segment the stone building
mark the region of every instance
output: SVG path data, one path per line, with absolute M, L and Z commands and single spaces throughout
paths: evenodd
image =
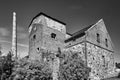
M 41 55 L 40 56 L 41 51 L 46 50 L 54 52 L 54 53 L 58 51 L 58 48 L 62 48 L 65 46 L 63 45 L 64 43 L 66 32 L 66 30 L 65 23 L 62 22 L 55 19 L 51 17 L 46 15 L 47 14 L 41 13 L 35 17 L 32 21 L 29 28 L 29 54 L 31 58 L 32 59 L 36 59 L 36 58 L 40 59 Z
M 45 14 L 43 13 L 39 13 L 38 15 L 34 17 L 29 26 L 29 55 L 30 59 L 35 60 L 37 60 L 35 59 L 42 61 L 43 59 L 43 55 L 45 55 L 41 53 L 45 52 L 49 52 L 49 51 L 54 54 L 57 54 L 59 49 L 62 51 L 67 51 L 71 50 L 71 51 L 79 53 L 79 54 L 84 62 L 85 60 L 86 65 L 91 68 L 90 79 L 93 80 L 97 80 L 113 76 L 114 71 L 115 67 L 114 62 L 114 55 L 113 57 L 114 52 L 113 48 L 113 44 L 105 26 L 104 22 L 102 19 L 98 21 L 98 22 L 83 29 L 79 31 L 72 34 L 67 33 L 66 30 L 66 24 Z M 57 62 L 55 62 L 57 65 L 54 66 L 60 65 L 59 64 L 56 63 L 59 62 L 59 59 L 55 58 Z M 56 73 L 54 73 L 53 76 L 56 77 L 57 77 Z M 58 67 L 56 70 L 59 71 L 59 66 Z M 57 80 L 57 78 L 54 78 L 54 80 Z M 55 72 L 57 71 L 53 71 Z

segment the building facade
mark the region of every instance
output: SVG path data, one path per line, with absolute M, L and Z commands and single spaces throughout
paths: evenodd
M 72 34 L 67 33 L 66 30 L 66 24 L 47 15 L 43 13 L 41 13 L 34 17 L 30 24 L 29 29 L 29 55 L 30 59 L 35 60 L 41 60 L 39 61 L 45 60 L 43 57 L 44 54 L 42 53 L 46 52 L 50 52 L 54 54 L 57 54 L 60 48 L 61 52 L 65 50 L 67 51 L 71 50 L 69 51 L 77 52 L 81 57 L 87 66 L 91 68 L 90 77 L 91 80 L 98 80 L 109 77 L 112 77 L 114 72 L 115 67 L 114 62 L 114 56 L 113 44 L 105 26 L 104 22 L 102 19 L 100 20 L 95 24 L 89 26 L 79 31 Z M 57 71 L 59 71 L 59 65 L 58 63 L 60 62 L 58 58 L 54 58 L 56 59 L 55 63 L 56 63 L 53 69 L 54 69 L 53 74 L 54 80 L 57 80 Z M 56 67 L 57 65 L 58 67 Z

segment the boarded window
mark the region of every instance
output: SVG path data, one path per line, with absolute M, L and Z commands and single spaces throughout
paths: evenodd
M 51 33 L 51 38 L 55 38 L 54 39 L 56 38 L 56 34 L 55 33 Z
M 100 43 L 100 35 L 101 34 L 97 33 L 97 42 Z

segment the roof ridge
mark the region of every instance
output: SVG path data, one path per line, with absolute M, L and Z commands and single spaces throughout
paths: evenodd
M 67 24 L 57 19 L 47 15 L 48 14 L 46 14 L 42 12 L 39 13 L 34 17 L 32 19 L 29 26 L 32 24 L 33 20 L 41 15 L 45 16 L 51 19 L 60 23 L 64 25 L 65 25 Z

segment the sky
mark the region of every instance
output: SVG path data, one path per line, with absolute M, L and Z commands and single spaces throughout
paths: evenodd
M 28 53 L 28 27 L 33 17 L 37 15 L 38 13 L 43 12 L 50 16 L 55 18 L 67 24 L 66 29 L 67 27 L 67 32 L 71 33 L 71 34 L 83 28 L 95 23 L 102 18 L 104 21 L 106 26 L 114 45 L 115 49 L 115 60 L 118 62 L 120 62 L 120 21 L 120 4 L 119 0 L 0 0 L 0 44 L 1 44 L 3 49 L 2 49 L 5 54 L 9 52 L 11 48 L 12 34 L 12 13 L 15 12 L 16 12 L 17 16 L 17 22 L 18 34 L 17 32 L 18 38 L 18 53 L 24 55 Z

